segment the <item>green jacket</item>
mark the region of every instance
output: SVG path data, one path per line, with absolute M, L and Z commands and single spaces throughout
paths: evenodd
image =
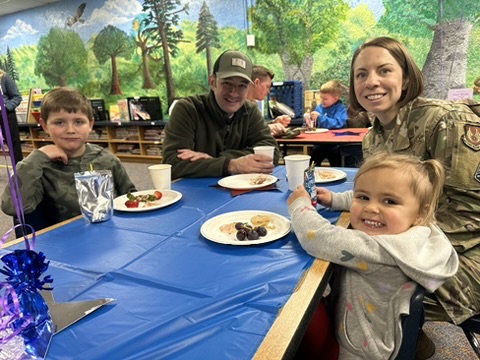
M 218 177 L 229 175 L 227 171 L 229 160 L 253 153 L 253 147 L 261 145 L 272 145 L 276 147 L 274 159 L 274 164 L 278 164 L 280 153 L 276 142 L 255 103 L 248 101 L 235 113 L 232 119 L 228 119 L 225 112 L 220 109 L 216 102 L 213 91 L 208 94 L 192 96 L 181 99 L 174 106 L 165 130 L 166 135 L 163 145 L 163 162 L 172 165 L 172 179 L 183 177 Z M 212 159 L 202 159 L 194 162 L 177 159 L 177 150 L 186 148 L 212 155 Z
M 60 162 L 51 161 L 48 156 L 39 150 L 35 150 L 26 158 L 17 164 L 17 175 L 25 213 L 31 213 L 42 201 L 49 208 L 58 215 L 59 222 L 81 214 L 74 178 L 74 172 L 90 171 L 90 165 L 96 170 L 111 170 L 113 176 L 115 196 L 126 194 L 127 192 L 136 190 L 120 160 L 107 150 L 97 145 L 87 144 L 85 153 L 82 157 L 69 159 L 69 163 L 66 165 Z M 7 185 L 1 197 L 1 207 L 3 212 L 12 216 L 16 214 L 10 191 L 10 185 Z
M 443 193 L 436 216 L 439 225 L 460 253 L 480 244 L 480 118 L 468 107 L 467 102 L 438 100 L 419 98 L 402 107 L 397 117 L 395 127 L 386 140 L 383 136 L 383 128 L 376 119 L 373 128 L 366 136 L 363 143 L 365 157 L 379 150 L 386 150 L 398 153 L 412 154 L 422 159 L 438 159 L 444 164 L 446 172 L 446 181 Z

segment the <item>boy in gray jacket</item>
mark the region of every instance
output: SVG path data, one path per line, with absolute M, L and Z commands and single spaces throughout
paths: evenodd
M 25 214 L 33 212 L 40 203 L 49 213 L 54 222 L 60 222 L 81 214 L 74 178 L 74 173 L 88 171 L 92 168 L 96 170 L 111 170 L 114 182 L 114 190 L 115 196 L 122 195 L 136 190 L 120 160 L 108 150 L 96 145 L 87 143 L 88 136 L 93 127 L 94 121 L 92 108 L 89 99 L 75 89 L 60 87 L 48 92 L 42 101 L 40 122 L 45 132 L 49 134 L 53 144 L 47 145 L 35 150 L 26 158 L 17 164 L 16 171 Z M 16 212 L 11 193 L 10 185 L 7 185 L 1 197 L 1 210 L 8 215 L 15 216 Z

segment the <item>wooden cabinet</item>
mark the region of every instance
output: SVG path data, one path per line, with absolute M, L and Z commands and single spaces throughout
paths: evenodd
M 28 103 L 26 115 L 26 122 L 32 124 L 37 124 L 40 118 L 40 109 L 43 98 L 45 94 L 42 89 L 38 89 L 32 88 L 29 93 L 28 99 Z
M 110 122 L 96 122 L 87 142 L 104 147 L 119 157 L 122 161 L 133 162 L 146 162 L 159 163 L 161 160 L 161 153 L 164 135 L 165 121 L 137 121 L 133 122 L 120 123 Z M 53 142 L 43 130 L 39 124 L 31 123 L 19 124 L 20 135 L 22 143 L 22 149 L 25 155 L 29 154 L 32 150 Z

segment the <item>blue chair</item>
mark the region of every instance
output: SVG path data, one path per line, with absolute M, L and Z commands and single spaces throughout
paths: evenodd
M 480 334 L 480 316 L 477 315 L 470 318 L 459 325 L 463 331 L 474 351 L 480 359 L 480 343 L 475 334 Z
M 403 337 L 401 347 L 396 359 L 399 360 L 414 360 L 418 341 L 421 334 L 425 318 L 424 313 L 424 307 L 423 302 L 425 294 L 425 290 L 421 285 L 417 285 L 410 302 L 410 314 L 402 319 Z

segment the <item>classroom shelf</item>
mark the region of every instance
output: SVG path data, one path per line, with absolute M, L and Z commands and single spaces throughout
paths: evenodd
M 159 121 L 139 121 L 118 123 L 112 122 L 96 122 L 88 141 L 90 143 L 99 145 L 106 148 L 118 157 L 123 161 L 132 162 L 146 162 L 157 163 L 161 161 L 161 153 L 164 135 L 165 120 Z M 25 155 L 32 151 L 52 142 L 49 137 L 38 123 L 22 123 L 18 125 L 21 135 L 22 149 Z

